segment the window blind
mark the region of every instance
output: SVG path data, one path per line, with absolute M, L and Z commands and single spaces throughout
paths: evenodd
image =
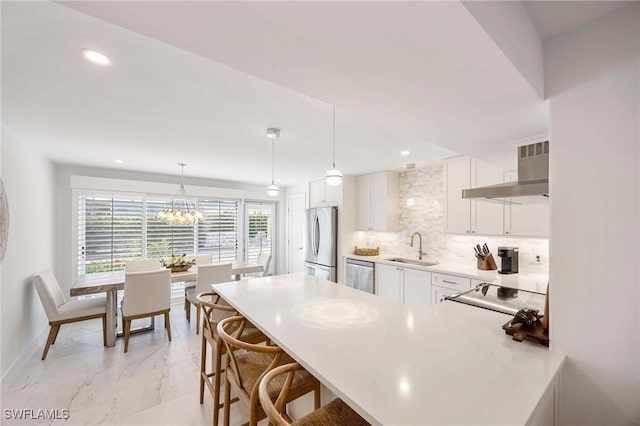
M 195 254 L 195 229 L 193 225 L 168 225 L 156 219 L 156 215 L 162 210 L 169 200 L 167 199 L 161 199 L 147 198 L 146 233 L 147 258 L 161 258 L 184 254 L 191 256 Z
M 238 251 L 238 201 L 203 200 L 198 200 L 198 208 L 206 213 L 206 220 L 198 225 L 198 254 L 213 254 L 213 262 L 227 262 L 236 260 Z
M 260 253 L 273 254 L 273 244 L 274 240 L 273 235 L 274 230 L 275 208 L 275 204 L 246 203 L 247 225 L 247 260 L 250 262 L 256 262 Z M 272 259 L 272 265 L 274 264 Z
M 143 254 L 143 219 L 143 201 L 142 197 L 119 196 L 106 194 L 98 194 L 80 193 L 78 200 L 78 274 L 86 274 L 122 270 L 127 259 L 141 258 Z

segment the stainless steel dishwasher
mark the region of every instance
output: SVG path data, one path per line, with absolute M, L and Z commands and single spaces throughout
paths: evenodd
M 345 281 L 347 286 L 373 294 L 375 293 L 375 276 L 374 272 L 375 268 L 375 263 L 371 262 L 348 258 L 346 259 L 346 277 Z

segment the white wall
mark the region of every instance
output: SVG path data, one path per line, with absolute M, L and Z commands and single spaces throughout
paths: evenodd
M 20 358 L 22 354 L 29 353 L 35 347 L 42 348 L 44 341 L 36 340 L 47 325 L 46 316 L 31 280 L 33 274 L 45 269 L 54 269 L 54 165 L 38 153 L 29 149 L 28 144 L 17 140 L 2 127 L 1 164 L 2 177 L 8 197 L 10 216 L 9 241 L 5 259 L 2 264 L 0 297 L 1 303 L 1 369 L 3 379 L 9 370 Z
M 640 3 L 615 11 L 611 14 L 545 43 L 545 83 L 547 96 L 550 100 L 550 136 L 551 140 L 550 175 L 552 211 L 551 215 L 550 316 L 553 349 L 563 351 L 568 357 L 563 379 L 561 398 L 561 425 L 619 425 L 640 423 L 640 275 L 638 267 L 640 256 L 640 129 Z
M 174 186 L 176 192 L 178 188 L 179 176 L 136 172 L 117 169 L 104 169 L 67 165 L 57 165 L 55 177 L 56 182 L 57 202 L 56 209 L 58 213 L 56 223 L 57 234 L 56 247 L 56 270 L 61 284 L 65 290 L 71 285 L 74 265 L 72 233 L 72 209 L 73 205 L 70 181 L 72 175 L 129 180 L 133 181 L 165 183 Z M 278 203 L 276 213 L 277 217 L 276 250 L 277 254 L 276 273 L 281 273 L 286 270 L 286 255 L 285 232 L 286 220 L 284 196 L 285 191 L 281 191 L 280 197 L 270 197 L 266 195 L 266 186 L 246 184 L 236 182 L 185 177 L 185 186 L 192 185 L 206 187 L 235 189 L 243 192 L 245 201 L 265 201 Z

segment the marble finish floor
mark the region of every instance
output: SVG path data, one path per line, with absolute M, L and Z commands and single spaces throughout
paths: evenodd
M 46 336 L 42 338 L 41 346 L 22 368 L 12 374 L 8 383 L 3 383 L 2 409 L 69 409 L 69 418 L 65 420 L 8 420 L 4 410 L 1 423 L 7 425 L 209 425 L 212 421 L 212 399 L 205 387 L 205 404 L 199 404 L 199 364 L 201 337 L 195 334 L 195 311 L 192 315 L 192 324 L 187 323 L 182 304 L 175 304 L 171 310 L 172 342 L 168 342 L 161 317 L 156 318 L 156 329 L 152 332 L 135 335 L 130 338 L 128 354 L 123 352 L 123 339 L 119 338 L 114 348 L 103 348 L 100 319 L 62 326 L 56 342 L 51 348 L 45 361 L 40 360 Z M 248 421 L 244 408 L 237 402 L 231 409 L 231 424 L 238 425 Z

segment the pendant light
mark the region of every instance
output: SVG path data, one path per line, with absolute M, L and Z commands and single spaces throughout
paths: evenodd
M 331 186 L 337 186 L 342 184 L 343 176 L 342 172 L 335 167 L 335 148 L 336 144 L 335 137 L 335 106 L 333 106 L 333 149 L 332 164 L 332 168 L 326 172 L 325 179 L 326 177 L 326 183 Z
M 166 204 L 162 211 L 159 212 L 156 216 L 157 219 L 169 225 L 192 225 L 204 221 L 206 216 L 205 216 L 204 212 L 197 210 L 193 201 L 188 198 L 184 185 L 184 168 L 187 164 L 181 163 L 177 164 L 181 167 L 181 175 L 180 188 L 173 200 Z
M 410 186 L 409 196 L 406 201 L 406 205 L 409 207 L 413 207 L 416 203 L 415 199 L 413 197 L 413 177 L 411 177 L 411 187 Z M 406 163 L 407 173 L 407 181 L 410 177 L 410 172 L 414 170 L 415 168 L 415 163 L 408 163 L 407 165 Z
M 269 185 L 266 192 L 268 196 L 275 197 L 279 195 L 280 189 L 274 182 L 275 170 L 275 139 L 279 138 L 280 134 L 280 130 L 276 128 L 267 128 L 267 137 L 272 140 L 272 176 L 271 185 Z

